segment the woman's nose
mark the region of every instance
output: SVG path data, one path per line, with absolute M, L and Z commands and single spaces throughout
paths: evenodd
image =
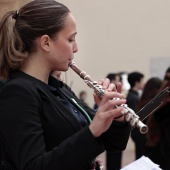
M 76 42 L 73 47 L 73 53 L 79 52 L 78 51 L 78 47 Z

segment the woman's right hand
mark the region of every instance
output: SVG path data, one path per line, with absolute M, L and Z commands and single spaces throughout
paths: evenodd
M 115 117 L 122 115 L 122 113 L 123 107 L 116 107 L 119 105 L 124 104 L 126 103 L 126 99 L 122 99 L 123 97 L 123 95 L 117 92 L 116 92 L 113 88 L 111 92 L 111 90 L 106 93 L 105 94 L 102 98 L 100 104 L 93 120 L 89 126 L 89 128 L 94 136 L 94 137 L 98 137 L 103 133 L 106 131 L 107 131 Z M 119 100 L 111 100 L 116 97 L 121 99 Z

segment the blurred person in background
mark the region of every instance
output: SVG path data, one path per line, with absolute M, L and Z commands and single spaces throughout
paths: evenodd
M 1 79 L 0 82 L 0 89 L 4 84 L 4 83 Z
M 0 88 L 3 87 L 4 83 L 5 85 L 6 80 L 4 80 L 1 76 L 0 78 Z
M 144 75 L 140 72 L 135 71 L 137 72 L 132 72 L 128 74 L 128 81 L 130 85 L 130 88 L 127 95 L 127 103 L 128 107 L 132 109 L 136 114 L 138 110 L 138 106 L 140 97 L 140 91 L 143 90 L 144 86 Z M 135 159 L 137 159 L 141 157 L 143 153 L 143 149 L 140 148 L 141 144 L 140 144 L 141 142 L 139 132 L 137 128 L 133 128 L 131 132 L 131 137 L 135 145 Z
M 87 92 L 83 90 L 82 91 L 81 90 L 79 94 L 79 98 L 82 102 L 86 103 L 87 93 Z
M 156 77 L 153 77 L 149 79 L 148 80 L 145 85 L 143 89 L 143 92 L 139 100 L 138 109 L 139 110 L 141 109 L 148 103 L 157 95 L 160 88 L 162 84 L 162 80 L 160 78 Z M 138 147 L 140 147 L 140 152 L 141 156 L 146 154 L 145 148 L 146 142 L 146 134 L 142 134 L 138 131 L 136 131 L 137 136 L 139 141 L 141 142 L 138 143 Z M 143 121 L 146 125 L 147 124 L 147 120 L 148 118 Z
M 150 116 L 148 118 L 147 124 L 149 129 L 148 133 L 146 135 L 147 142 L 146 143 L 146 154 L 154 163 L 159 164 L 162 169 L 165 170 L 170 170 L 170 94 L 169 92 L 167 96 L 164 100 L 159 108 Z M 163 82 L 159 90 L 160 91 L 167 87 L 170 87 L 170 67 L 166 70 Z
M 137 112 L 138 108 L 139 97 L 140 97 L 139 95 L 141 90 L 143 90 L 144 86 L 144 75 L 142 73 L 138 72 L 132 72 L 128 74 L 128 80 L 130 87 L 130 88 L 127 95 L 127 103 L 128 107 L 129 107 L 135 112 Z

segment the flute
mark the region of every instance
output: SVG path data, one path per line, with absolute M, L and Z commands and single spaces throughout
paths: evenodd
M 132 109 L 127 106 L 127 104 L 123 104 L 119 106 L 115 106 L 118 107 L 123 107 L 123 109 L 122 113 L 124 116 L 126 121 L 129 122 L 132 127 L 137 127 L 139 129 L 140 133 L 144 134 L 147 133 L 148 129 L 147 125 L 146 125 L 141 121 L 139 120 L 139 116 L 135 114 L 135 113 Z M 102 98 L 106 92 L 106 90 L 103 90 L 101 85 L 100 85 L 95 81 L 92 80 L 89 75 L 88 76 L 84 70 L 83 72 L 80 68 L 79 69 L 73 61 L 69 66 L 69 67 L 79 75 L 90 88 L 94 89 L 94 91 L 98 96 Z M 119 100 L 119 98 L 113 98 L 113 100 Z

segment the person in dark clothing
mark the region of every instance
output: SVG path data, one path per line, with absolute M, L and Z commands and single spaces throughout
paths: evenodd
M 121 93 L 121 84 L 119 84 L 115 92 L 115 85 L 107 79 L 101 79 L 98 83 L 102 86 L 103 90 L 107 90 L 102 99 L 95 94 L 94 95 L 95 102 L 98 104 L 99 108 L 96 112 L 89 108 L 85 108 L 81 101 L 78 98 L 64 83 L 51 76 L 51 72 L 55 70 L 62 71 L 67 71 L 78 49 L 75 38 L 77 33 L 75 20 L 69 9 L 64 5 L 54 0 L 34 0 L 15 11 L 9 11 L 3 17 L 0 24 L 0 76 L 7 81 L 0 91 L 0 153 L 0 169 L 31 170 L 89 170 L 94 169 L 96 155 L 97 156 L 105 151 L 112 151 L 116 152 L 124 150 L 127 144 L 131 127 L 128 122 L 124 122 L 124 116 L 122 116 L 123 107 L 116 108 L 116 105 L 126 104 L 126 101 Z M 109 100 L 115 97 L 121 98 L 119 100 Z
M 0 89 L 4 84 L 4 82 L 0 80 Z
M 4 79 L 0 78 L 0 89 L 3 87 L 6 81 Z
M 135 111 L 133 112 L 137 112 L 138 108 L 139 94 L 139 90 L 142 90 L 144 86 L 144 75 L 142 73 L 138 72 L 132 72 L 128 74 L 128 81 L 130 85 L 130 89 L 127 95 L 127 103 L 129 107 L 133 110 Z
M 132 109 L 136 114 L 138 110 L 139 94 L 139 90 L 142 90 L 144 86 L 144 75 L 142 73 L 138 72 L 132 72 L 128 74 L 128 81 L 130 85 L 130 90 L 128 91 L 127 98 L 126 97 L 128 107 Z M 135 159 L 136 159 L 140 158 L 143 154 L 143 149 L 141 149 L 141 145 L 144 145 L 142 144 L 140 139 L 142 134 L 135 128 L 131 130 L 131 137 L 135 144 Z
M 143 92 L 139 100 L 138 109 L 139 110 L 141 109 L 148 103 L 157 95 L 160 88 L 162 84 L 162 80 L 160 78 L 156 77 L 153 77 L 149 79 L 148 80 L 145 85 L 143 91 Z M 148 155 L 146 153 L 146 135 L 148 134 L 142 134 L 136 131 L 137 136 L 140 141 L 140 150 L 141 155 L 146 155 L 144 156 Z M 147 126 L 147 122 L 148 118 L 143 121 Z
M 167 96 L 165 99 L 162 103 L 162 104 L 148 119 L 147 124 L 149 128 L 149 130 L 147 134 L 146 135 L 147 142 L 146 143 L 146 154 L 154 163 L 159 164 L 162 169 L 165 170 L 169 170 L 170 168 L 170 132 L 170 106 L 170 94 L 169 92 Z M 164 89 L 166 87 L 170 87 L 170 66 L 166 71 L 163 82 L 159 90 L 160 91 Z

